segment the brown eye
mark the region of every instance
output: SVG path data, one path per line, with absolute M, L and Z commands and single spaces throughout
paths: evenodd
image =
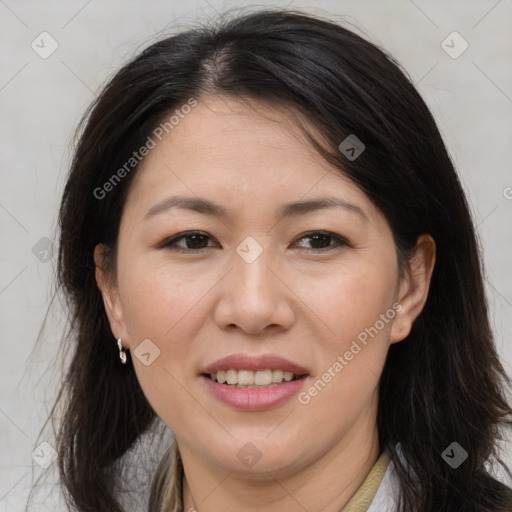
M 340 237 L 332 233 L 328 232 L 320 231 L 312 232 L 302 235 L 299 240 L 311 239 L 312 250 L 319 251 L 326 251 L 340 246 L 344 246 L 349 245 L 347 241 Z M 329 244 L 332 241 L 334 241 L 334 245 Z
M 213 246 L 208 244 L 208 240 L 213 240 L 210 236 L 202 232 L 194 231 L 189 231 L 168 239 L 161 243 L 158 247 L 163 248 L 182 253 L 198 252 Z M 317 231 L 303 234 L 298 240 L 310 240 L 311 247 L 308 251 L 319 252 L 326 252 L 335 248 L 350 245 L 345 239 L 330 232 Z
M 207 241 L 212 239 L 211 237 L 201 232 L 197 232 L 191 231 L 192 232 L 187 232 L 167 240 L 162 243 L 159 247 L 162 248 L 166 248 L 178 252 L 190 252 L 199 251 L 208 247 Z M 181 240 L 185 241 L 185 247 L 182 245 L 177 245 Z

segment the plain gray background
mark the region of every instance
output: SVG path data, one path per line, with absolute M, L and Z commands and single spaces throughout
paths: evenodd
M 512 375 L 512 144 L 512 0 L 435 1 L 407 0 L 385 1 L 306 1 L 259 3 L 246 2 L 166 1 L 28 1 L 0 0 L 0 32 L 2 41 L 0 85 L 1 146 L 0 226 L 1 230 L 0 307 L 1 350 L 0 367 L 0 511 L 22 511 L 33 479 L 46 471 L 33 461 L 31 454 L 47 437 L 37 439 L 53 400 L 58 374 L 48 366 L 59 357 L 58 343 L 65 317 L 58 313 L 52 314 L 38 350 L 31 354 L 49 302 L 56 255 L 55 236 L 57 210 L 71 153 L 73 132 L 84 111 L 102 85 L 130 57 L 153 40 L 234 7 L 287 6 L 352 24 L 353 28 L 390 51 L 407 70 L 434 114 L 468 195 L 484 253 L 489 304 L 497 345 L 508 374 Z M 39 453 L 49 454 L 47 447 L 38 447 Z M 59 46 L 50 56 L 51 44 Z M 48 468 L 48 475 L 55 470 L 55 463 Z M 48 501 L 40 510 L 50 510 Z

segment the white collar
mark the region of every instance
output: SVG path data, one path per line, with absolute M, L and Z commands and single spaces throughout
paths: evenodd
M 390 461 L 382 480 L 372 501 L 367 511 L 368 512 L 397 512 L 398 508 L 398 499 L 399 487 L 398 478 L 393 463 Z

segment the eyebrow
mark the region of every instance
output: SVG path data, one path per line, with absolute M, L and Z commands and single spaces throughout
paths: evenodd
M 313 199 L 308 201 L 287 203 L 280 206 L 277 212 L 277 218 L 280 220 L 286 218 L 301 216 L 318 210 L 331 208 L 335 207 L 344 209 L 359 216 L 364 222 L 369 222 L 367 215 L 360 207 L 350 203 L 340 198 L 331 196 L 326 196 Z M 195 197 L 171 196 L 158 203 L 151 207 L 145 215 L 143 221 L 174 208 L 184 209 L 202 214 L 219 218 L 225 218 L 229 216 L 227 210 L 222 206 L 204 198 Z

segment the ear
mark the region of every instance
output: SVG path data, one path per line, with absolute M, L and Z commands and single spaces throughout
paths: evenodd
M 113 336 L 117 339 L 122 338 L 124 348 L 129 348 L 127 343 L 128 337 L 128 333 L 125 325 L 122 308 L 119 299 L 117 287 L 111 276 L 107 275 L 104 264 L 105 252 L 105 246 L 102 244 L 97 244 L 94 250 L 95 272 L 95 277 L 97 285 L 101 292 L 105 309 L 110 325 Z
M 418 238 L 412 259 L 410 261 L 410 267 L 403 278 L 400 282 L 397 301 L 401 308 L 397 308 L 397 313 L 394 319 L 390 335 L 390 343 L 396 343 L 402 340 L 408 336 L 410 332 L 414 321 L 421 312 L 427 300 L 430 283 L 435 263 L 436 247 L 435 243 L 432 237 L 427 234 L 423 234 Z

